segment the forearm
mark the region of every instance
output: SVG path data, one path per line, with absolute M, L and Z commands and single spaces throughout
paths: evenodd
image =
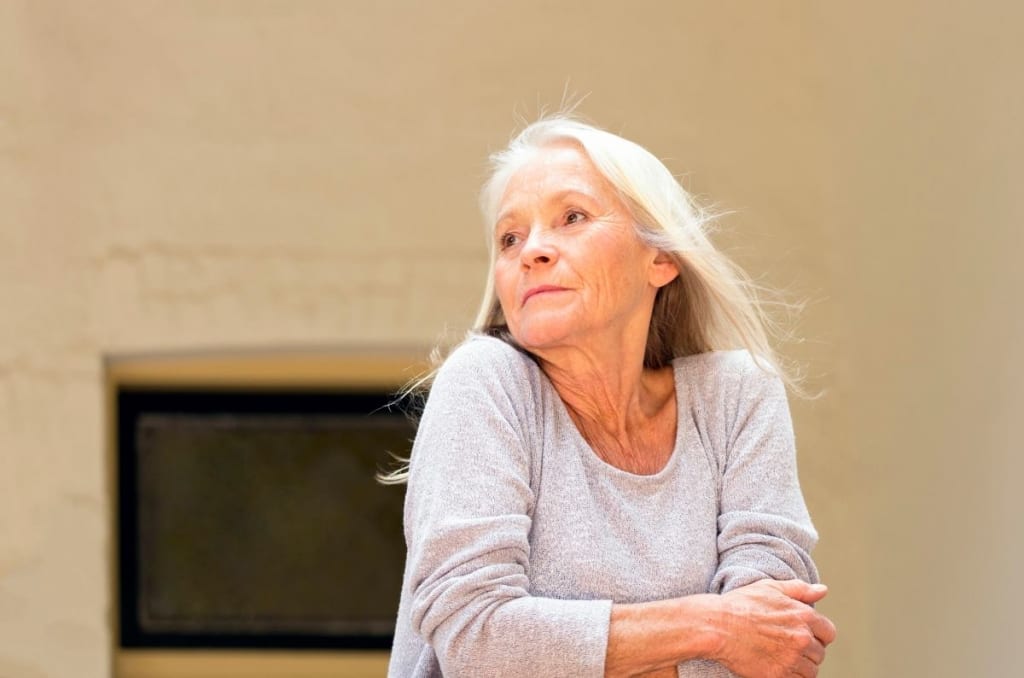
M 702 594 L 666 600 L 635 604 L 615 604 L 612 609 L 605 666 L 606 676 L 611 677 L 636 675 L 664 669 L 692 659 L 712 658 L 721 646 L 722 640 L 718 609 L 718 595 Z
M 455 677 L 534 678 L 545 675 L 596 678 L 606 675 L 604 665 L 612 601 L 564 600 L 524 596 L 499 601 L 500 595 L 496 594 L 473 597 L 454 610 L 443 604 L 418 609 L 414 601 L 412 615 L 412 628 L 433 648 L 444 675 Z

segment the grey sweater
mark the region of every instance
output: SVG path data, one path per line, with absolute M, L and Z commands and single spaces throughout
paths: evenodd
M 664 469 L 653 475 L 636 475 L 606 464 L 585 442 L 549 380 L 530 357 L 498 339 L 476 336 L 455 350 L 439 370 L 426 404 L 413 449 L 405 512 L 405 530 L 408 552 L 389 677 L 603 677 L 611 606 L 711 592 L 722 593 L 764 578 L 818 580 L 809 554 L 817 539 L 798 484 L 793 431 L 782 379 L 759 369 L 747 351 L 717 351 L 673 360 L 678 416 L 675 451 Z M 720 664 L 693 660 L 679 665 L 678 676 L 730 676 Z

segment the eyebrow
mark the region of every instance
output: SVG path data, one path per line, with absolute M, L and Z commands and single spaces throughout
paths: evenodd
M 578 188 L 569 188 L 557 192 L 553 194 L 545 201 L 546 203 L 557 202 L 561 202 L 570 197 L 577 196 L 594 203 L 600 203 L 599 199 L 589 191 Z M 518 213 L 518 209 L 514 207 L 501 213 L 495 221 L 495 228 L 503 222 L 515 217 Z

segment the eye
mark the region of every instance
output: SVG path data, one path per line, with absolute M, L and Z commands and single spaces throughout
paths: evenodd
M 586 215 L 582 212 L 578 210 L 570 210 L 565 216 L 565 222 L 570 225 L 578 223 L 582 221 L 586 218 Z
M 515 233 L 509 232 L 500 236 L 499 242 L 501 250 L 504 250 L 514 246 L 518 243 L 519 239 Z

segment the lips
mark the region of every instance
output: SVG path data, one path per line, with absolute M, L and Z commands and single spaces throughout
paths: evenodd
M 542 285 L 530 289 L 525 293 L 522 300 L 522 304 L 525 304 L 531 297 L 546 293 L 564 291 L 568 288 L 565 288 L 553 285 Z

